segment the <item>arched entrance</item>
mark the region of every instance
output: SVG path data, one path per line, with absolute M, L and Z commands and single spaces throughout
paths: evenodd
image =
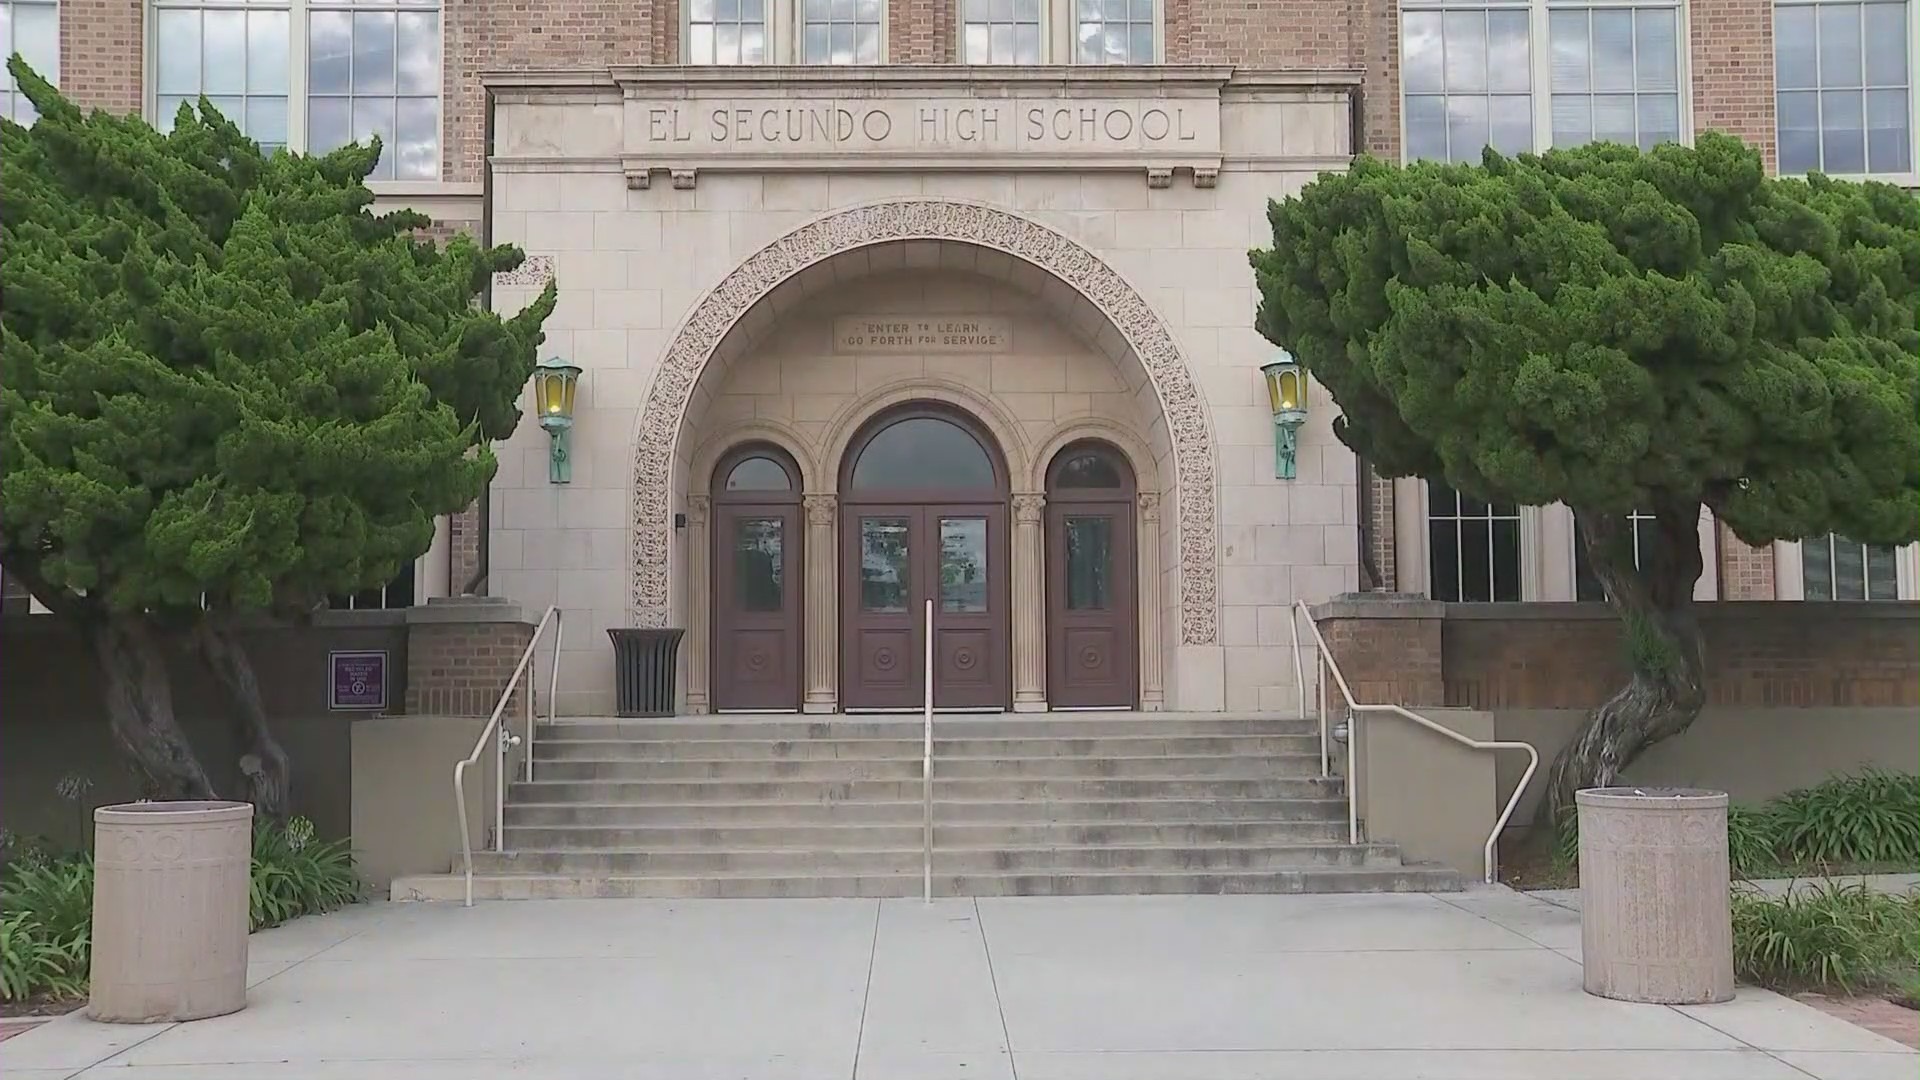
M 1138 703 L 1135 503 L 1136 481 L 1124 455 L 1103 442 L 1085 441 L 1064 447 L 1048 466 L 1046 492 L 1047 683 L 1049 702 L 1053 708 L 1134 708 Z
M 799 709 L 801 672 L 802 534 L 799 470 L 784 452 L 768 444 L 748 444 L 729 453 L 713 473 L 712 512 L 712 706 L 717 710 L 791 711 Z
M 841 703 L 847 709 L 911 708 L 923 702 L 926 601 L 934 601 L 933 670 L 935 705 L 941 708 L 1007 708 L 1010 697 L 1010 645 L 1007 537 L 1008 475 L 998 448 L 979 425 L 959 410 L 931 403 L 909 403 L 874 417 L 852 441 L 841 465 Z

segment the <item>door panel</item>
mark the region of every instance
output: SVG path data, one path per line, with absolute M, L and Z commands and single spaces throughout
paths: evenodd
M 1060 708 L 1133 708 L 1137 701 L 1137 661 L 1133 511 L 1131 503 L 1069 501 L 1049 505 L 1045 542 L 1048 586 L 1048 701 Z
M 848 506 L 843 541 L 843 640 L 846 644 L 842 698 L 845 708 L 917 708 L 924 700 L 925 603 L 935 600 L 935 704 L 942 708 L 1005 708 L 1010 660 L 1005 571 L 1005 507 L 986 505 Z
M 714 632 L 711 694 L 714 708 L 786 710 L 799 708 L 800 680 L 800 524 L 797 506 L 717 505 L 714 511 Z

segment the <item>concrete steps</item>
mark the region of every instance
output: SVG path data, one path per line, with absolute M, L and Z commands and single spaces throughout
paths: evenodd
M 1460 888 L 1458 876 L 1442 868 L 1405 864 L 1392 844 L 1348 844 L 1342 782 L 1320 776 L 1320 742 L 1315 721 L 1273 715 L 1067 714 L 938 716 L 933 778 L 935 895 L 1078 895 L 1144 893 L 1428 891 Z M 476 898 L 908 896 L 921 892 L 923 820 L 920 717 L 694 717 L 653 720 L 577 719 L 539 726 L 534 743 L 533 779 L 509 784 L 503 851 L 475 853 Z M 425 875 L 394 881 L 394 899 L 458 899 L 463 887 L 458 875 Z

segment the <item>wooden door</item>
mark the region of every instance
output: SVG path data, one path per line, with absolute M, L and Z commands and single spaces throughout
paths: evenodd
M 1097 445 L 1068 448 L 1050 474 L 1044 546 L 1047 566 L 1047 694 L 1052 708 L 1132 708 L 1137 706 L 1138 666 L 1135 536 L 1131 475 L 1116 450 Z
M 712 513 L 712 584 L 711 701 L 715 710 L 792 711 L 799 709 L 801 690 L 801 638 L 803 590 L 801 548 L 804 525 L 793 479 L 781 455 L 761 449 L 735 456 L 731 467 L 719 470 Z

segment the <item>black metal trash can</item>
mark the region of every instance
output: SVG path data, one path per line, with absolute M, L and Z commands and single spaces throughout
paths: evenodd
M 615 659 L 617 713 L 622 717 L 660 717 L 673 715 L 675 711 L 677 650 L 684 633 L 681 628 L 609 628 L 608 633 L 613 643 Z

